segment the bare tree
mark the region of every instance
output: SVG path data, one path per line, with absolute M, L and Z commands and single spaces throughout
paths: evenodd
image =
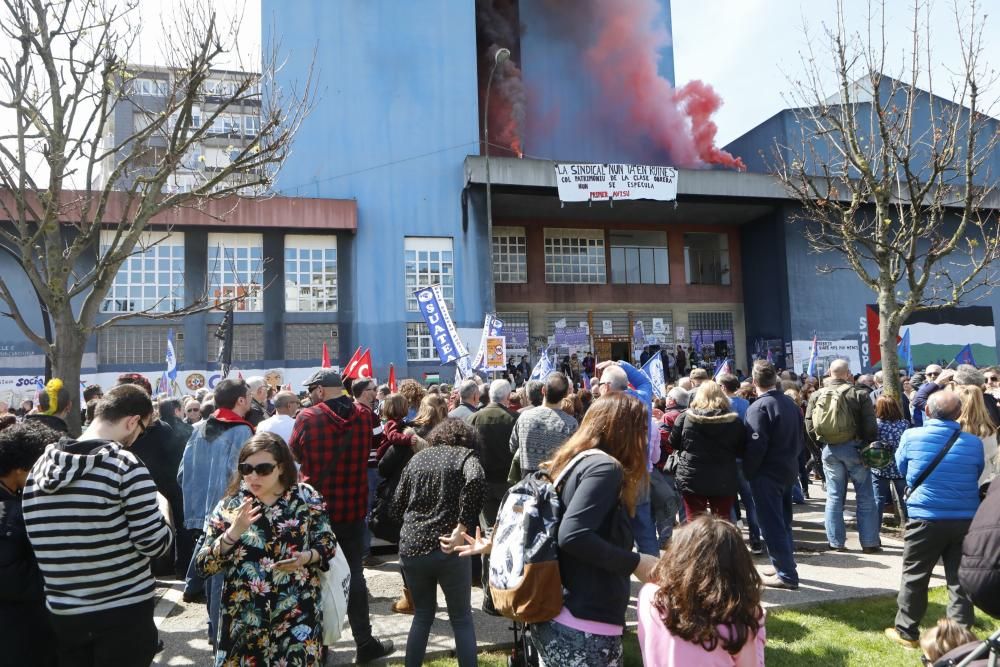
M 51 317 L 55 337 L 50 341 L 28 323 L 4 276 L 0 276 L 0 298 L 24 335 L 45 352 L 54 373 L 70 387 L 78 386 L 84 347 L 91 333 L 127 317 L 170 317 L 218 306 L 218 299 L 238 300 L 240 295 L 208 295 L 207 285 L 201 297 L 180 307 L 130 309 L 98 322 L 102 306 L 122 262 L 169 237 L 169 212 L 183 206 L 219 212 L 227 207 L 211 201 L 266 196 L 299 126 L 312 105 L 311 75 L 299 91 L 282 91 L 273 81 L 276 65 L 273 51 L 247 73 L 228 72 L 224 89 L 205 90 L 213 71 L 235 48 L 235 26 L 220 28 L 215 13 L 197 2 L 179 6 L 174 24 L 164 25 L 167 64 L 156 81 L 156 106 L 148 105 L 149 91 L 138 90 L 135 68 L 130 58 L 138 30 L 136 12 L 138 0 L 1 0 L 0 34 L 14 45 L 12 54 L 0 60 L 0 106 L 12 120 L 11 128 L 0 133 L 0 209 L 10 223 L 0 225 L 0 242 L 19 256 L 26 275 Z M 193 171 L 195 178 L 182 189 L 174 186 L 175 173 L 196 155 L 202 142 L 234 112 L 248 105 L 259 106 L 259 128 L 220 165 Z M 138 118 L 130 135 L 116 142 L 112 132 L 116 112 L 124 106 Z
M 987 164 L 998 148 L 998 122 L 987 115 L 995 105 L 984 98 L 997 76 L 982 61 L 987 25 L 975 1 L 953 6 L 954 25 L 938 27 L 957 30 L 963 61 L 951 64 L 946 99 L 935 95 L 928 5 L 916 0 L 912 7 L 912 41 L 902 63 L 891 63 L 885 36 L 885 5 L 868 5 L 867 34 L 849 34 L 845 26 L 845 1 L 838 1 L 836 26 L 824 30 L 829 53 L 805 53 L 806 75 L 793 83 L 792 95 L 802 134 L 800 146 L 777 146 L 777 176 L 800 204 L 796 216 L 812 251 L 835 257 L 819 271 L 851 270 L 875 293 L 880 317 L 880 353 L 888 394 L 899 398 L 897 336 L 904 321 L 915 312 L 956 306 L 988 294 L 997 276 L 991 264 L 1000 252 L 1000 237 L 994 210 L 999 208 Z M 832 64 L 838 92 L 828 97 L 822 85 Z

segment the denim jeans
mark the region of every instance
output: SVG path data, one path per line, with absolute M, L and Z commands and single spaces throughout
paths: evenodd
M 653 555 L 659 557 L 660 553 L 656 535 L 656 529 L 653 523 L 653 516 L 651 503 L 647 495 L 646 501 L 636 505 L 635 517 L 631 517 L 631 525 L 636 546 L 639 553 Z
M 906 482 L 904 478 L 895 479 L 891 479 L 883 477 L 878 477 L 873 474 L 872 479 L 873 490 L 878 514 L 881 515 L 886 506 L 894 503 L 894 499 L 891 490 L 890 484 L 895 487 L 899 500 L 902 501 L 906 486 Z
M 192 554 L 187 567 L 185 578 L 185 585 L 183 593 L 189 595 L 196 595 L 204 593 L 205 589 L 205 579 L 197 574 L 196 565 L 196 556 L 203 546 L 204 535 L 201 530 L 179 529 L 191 533 L 194 544 Z
M 794 544 L 792 532 L 792 504 L 791 493 L 792 483 L 783 483 L 763 475 L 750 481 L 758 519 L 763 539 L 767 547 L 769 556 L 778 577 L 787 583 L 797 585 L 799 581 L 794 555 Z
M 742 468 L 742 463 L 738 467 L 739 491 L 738 498 L 743 505 L 746 511 L 746 520 L 751 546 L 760 545 L 762 540 L 760 527 L 758 519 L 752 490 L 750 485 L 743 473 Z M 739 515 L 739 504 L 734 505 L 734 524 Z
M 414 557 L 401 557 L 401 565 L 413 600 L 415 611 L 407 639 L 405 661 L 406 667 L 418 667 L 423 664 L 428 639 L 437 607 L 437 588 L 439 584 L 445 597 L 448 614 L 455 640 L 457 661 L 460 667 L 477 665 L 477 646 L 471 608 L 471 590 L 470 586 L 471 568 L 469 559 L 435 550 L 428 554 Z
M 205 579 L 204 590 L 205 594 L 208 619 L 208 626 L 209 642 L 213 648 L 216 647 L 221 617 L 221 599 L 223 586 L 224 574 L 221 572 Z
M 376 468 L 368 468 L 368 499 L 366 519 L 366 526 L 371 517 L 371 513 L 373 508 L 376 490 L 383 479 Z M 366 528 L 363 537 L 363 557 L 367 558 L 370 555 L 372 535 L 371 531 Z
M 669 541 L 676 523 L 677 510 L 680 503 L 680 495 L 676 488 L 675 477 L 667 475 L 655 467 L 650 473 L 650 500 L 653 517 L 660 547 L 664 548 Z
M 853 483 L 856 496 L 856 511 L 859 536 L 862 547 L 875 547 L 880 545 L 879 531 L 880 519 L 876 506 L 870 471 L 861 461 L 859 452 L 853 440 L 846 443 L 835 445 L 826 445 L 823 450 L 822 458 L 827 488 L 827 496 L 825 510 L 825 523 L 828 541 L 831 547 L 840 548 L 845 547 L 846 535 L 844 511 L 848 479 Z

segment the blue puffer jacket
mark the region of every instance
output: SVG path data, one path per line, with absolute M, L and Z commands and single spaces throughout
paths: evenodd
M 910 519 L 929 520 L 946 520 L 971 519 L 979 507 L 978 480 L 984 468 L 984 455 L 982 441 L 970 433 L 961 433 L 958 439 L 939 464 L 913 493 L 906 504 Z M 927 418 L 924 422 L 924 426 L 907 430 L 903 433 L 896 454 L 896 462 L 908 485 L 912 485 L 920 474 L 934 459 L 960 425 L 956 422 Z

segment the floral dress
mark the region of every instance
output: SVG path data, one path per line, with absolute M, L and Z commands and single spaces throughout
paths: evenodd
M 885 467 L 880 469 L 872 468 L 873 475 L 878 478 L 895 479 L 902 479 L 903 477 L 895 462 L 895 453 L 899 445 L 900 438 L 903 433 L 911 424 L 906 420 L 890 421 L 880 419 L 877 420 L 879 436 L 879 440 L 887 450 L 893 453 L 893 459 L 891 463 Z
M 236 495 L 224 497 L 206 521 L 204 547 L 197 555 L 197 568 L 202 577 L 224 572 L 216 667 L 295 667 L 321 664 L 322 640 L 321 570 L 326 570 L 337 546 L 321 496 L 311 486 L 299 484 L 286 491 L 271 507 L 265 507 L 260 519 L 250 526 L 228 553 L 219 556 L 214 548 L 217 540 L 230 527 L 244 498 L 253 496 L 244 484 Z M 274 568 L 274 564 L 307 549 L 314 549 L 321 560 L 297 572 L 285 572 Z

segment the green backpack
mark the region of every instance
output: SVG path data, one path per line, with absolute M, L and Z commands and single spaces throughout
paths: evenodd
M 850 383 L 841 386 L 824 388 L 818 392 L 811 414 L 812 423 L 815 432 L 819 439 L 828 444 L 842 444 L 855 438 L 856 426 L 854 418 L 845 394 L 851 389 Z

